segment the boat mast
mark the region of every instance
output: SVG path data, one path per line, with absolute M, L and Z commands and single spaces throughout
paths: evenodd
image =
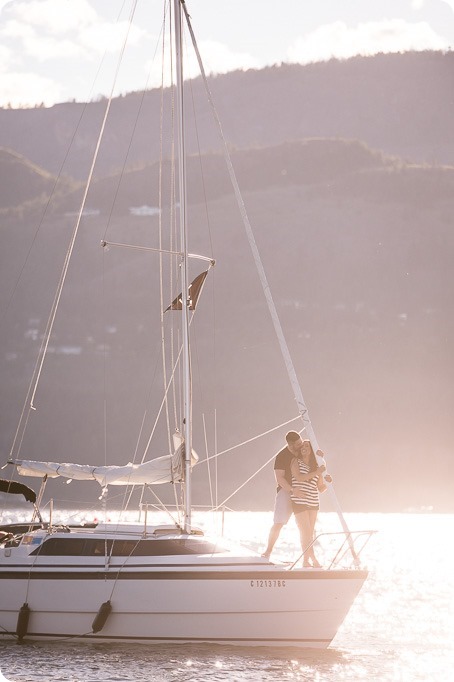
M 182 300 L 182 333 L 183 355 L 183 391 L 184 413 L 184 426 L 183 430 L 185 459 L 184 490 L 184 529 L 187 533 L 191 532 L 191 463 L 192 441 L 191 376 L 189 344 L 189 328 L 188 265 L 187 225 L 186 202 L 186 168 L 183 85 L 183 62 L 182 19 L 181 4 L 185 0 L 174 0 L 174 16 L 176 67 L 176 89 L 178 144 L 179 174 L 179 207 L 180 229 L 180 249 L 182 253 L 181 266 Z

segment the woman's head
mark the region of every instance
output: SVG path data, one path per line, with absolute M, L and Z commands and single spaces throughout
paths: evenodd
M 302 440 L 301 445 L 299 452 L 298 457 L 304 460 L 307 465 L 309 466 L 311 471 L 317 468 L 317 463 L 313 449 L 310 441 L 307 438 L 306 440 Z

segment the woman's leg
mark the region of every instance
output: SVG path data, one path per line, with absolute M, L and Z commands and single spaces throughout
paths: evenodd
M 280 523 L 279 524 L 275 523 L 272 527 L 269 534 L 268 542 L 266 550 L 263 552 L 262 557 L 269 559 L 282 528 L 284 524 Z
M 311 542 L 312 542 L 315 536 L 315 527 L 318 511 L 319 510 L 315 509 L 307 512 L 309 519 L 310 528 Z M 314 551 L 314 547 L 312 544 L 310 551 L 310 557 L 312 561 L 312 565 L 315 567 L 322 567 L 318 561 L 315 556 Z
M 303 566 L 307 567 L 311 565 L 309 561 L 311 557 L 311 548 L 307 549 L 312 541 L 313 530 L 311 525 L 310 512 L 306 510 L 294 514 L 300 534 L 300 540 L 303 553 Z

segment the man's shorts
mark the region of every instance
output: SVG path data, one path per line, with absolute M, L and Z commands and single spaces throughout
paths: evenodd
M 293 512 L 293 508 L 290 493 L 282 488 L 277 492 L 275 500 L 274 519 L 274 524 L 281 524 L 285 525 L 289 520 Z

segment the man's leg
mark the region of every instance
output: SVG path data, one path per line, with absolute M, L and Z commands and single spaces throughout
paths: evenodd
M 263 552 L 262 556 L 269 559 L 282 528 L 284 524 L 282 523 L 274 523 L 270 531 L 268 541 L 267 549 Z

